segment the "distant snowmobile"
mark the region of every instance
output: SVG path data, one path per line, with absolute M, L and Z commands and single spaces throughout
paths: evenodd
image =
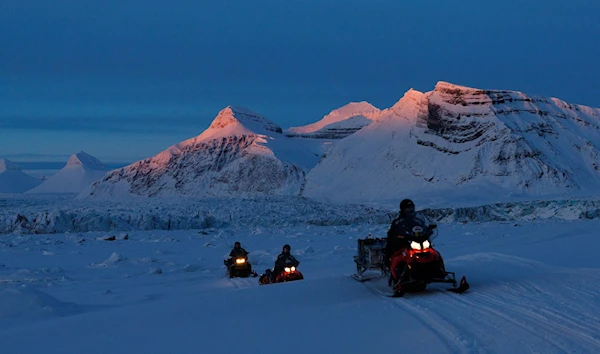
M 275 283 L 286 282 L 304 279 L 303 274 L 299 272 L 295 266 L 285 267 L 282 271 L 277 274 L 274 274 L 269 272 L 262 274 L 259 278 L 259 284 L 263 285 Z
M 228 274 L 230 278 L 239 277 L 247 277 L 251 276 L 256 277 L 259 275 L 251 269 L 251 265 L 248 260 L 247 256 L 243 257 L 238 257 L 234 259 L 228 259 L 224 260 L 224 264 L 228 269 Z
M 259 279 L 259 284 L 262 285 L 273 283 L 292 281 L 304 279 L 303 275 L 297 269 L 300 263 L 295 257 L 291 255 L 291 246 L 287 244 L 282 247 L 282 253 L 277 257 L 273 271 L 271 269 L 267 269 L 265 273 Z
M 423 226 L 414 226 L 411 235 L 407 237 L 410 243 L 410 247 L 401 249 L 394 253 L 392 259 L 396 258 L 392 264 L 394 264 L 397 281 L 393 279 L 390 267 L 385 262 L 385 251 L 387 238 L 368 238 L 358 240 L 358 254 L 354 258 L 357 268 L 357 274 L 352 275 L 355 280 L 362 281 L 372 279 L 372 276 L 365 276 L 365 272 L 375 270 L 379 271 L 379 276 L 389 276 L 388 284 L 393 288 L 393 296 L 400 297 L 407 292 L 414 292 L 423 291 L 431 283 L 451 283 L 454 287 L 447 290 L 457 293 L 463 293 L 469 289 L 469 285 L 463 275 L 458 288 L 455 273 L 445 271 L 444 263 L 440 253 L 433 248 L 432 241 L 437 235 L 437 225 L 433 224 L 426 227 L 432 232 L 426 232 Z

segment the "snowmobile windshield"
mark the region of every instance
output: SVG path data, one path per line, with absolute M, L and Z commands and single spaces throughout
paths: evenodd
M 427 217 L 423 214 L 418 211 L 415 215 L 409 218 L 409 229 L 412 230 L 412 234 L 408 239 L 420 242 L 429 239 L 434 239 L 437 235 L 437 229 L 432 233 L 429 228 L 431 224 Z
M 418 212 L 414 215 L 414 219 L 421 223 L 421 226 L 426 227 L 427 227 L 431 224 L 426 216 L 420 212 Z

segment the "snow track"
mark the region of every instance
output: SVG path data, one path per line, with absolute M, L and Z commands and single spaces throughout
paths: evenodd
M 237 278 L 229 279 L 229 280 L 233 285 L 235 288 L 239 289 L 243 289 L 260 286 L 258 279 L 260 279 L 257 277 L 250 277 L 246 278 Z
M 387 303 L 411 315 L 414 319 L 432 332 L 444 343 L 445 351 L 450 352 L 469 352 L 470 345 L 459 337 L 460 330 L 451 323 L 447 321 L 439 321 L 440 317 L 433 311 L 424 311 L 420 306 L 405 302 L 411 300 L 400 298 L 394 298 L 390 297 L 390 292 L 385 279 L 380 279 L 379 281 L 367 282 L 362 283 L 374 294 L 378 296 Z M 406 296 L 411 298 L 411 295 Z
M 516 278 L 511 282 L 471 284 L 471 289 L 466 293 L 461 295 L 448 292 L 440 285 L 430 285 L 424 293 L 408 294 L 403 298 L 389 298 L 386 281 L 364 282 L 365 286 L 387 303 L 392 303 L 397 309 L 409 314 L 443 340 L 449 352 L 470 353 L 486 353 L 502 347 L 506 352 L 551 353 L 561 352 L 578 353 L 600 352 L 600 306 L 597 285 L 600 280 L 600 272 L 596 270 L 575 270 L 545 266 L 545 269 L 538 269 L 539 273 L 546 275 L 534 280 L 520 280 Z

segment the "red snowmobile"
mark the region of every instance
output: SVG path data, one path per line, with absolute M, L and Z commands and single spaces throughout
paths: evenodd
M 403 296 L 405 292 L 423 291 L 429 283 L 452 283 L 454 287 L 447 290 L 457 293 L 462 293 L 469 289 L 469 285 L 463 275 L 458 288 L 455 273 L 446 271 L 443 259 L 440 254 L 432 246 L 432 241 L 437 235 L 437 225 L 433 224 L 426 226 L 415 226 L 409 238 L 409 246 L 394 253 L 392 257 L 392 265 L 388 266 L 385 260 L 385 251 L 387 243 L 387 238 L 374 238 L 370 235 L 363 239 L 358 239 L 358 251 L 354 259 L 358 272 L 351 277 L 361 282 L 381 277 L 389 276 L 388 284 L 392 287 L 394 292 L 393 296 Z M 368 274 L 372 271 L 377 271 L 379 275 Z
M 396 297 L 403 296 L 405 292 L 421 291 L 425 290 L 426 286 L 431 283 L 448 283 L 453 284 L 453 288 L 447 290 L 457 293 L 463 293 L 469 289 L 469 285 L 463 275 L 458 288 L 455 273 L 446 271 L 443 259 L 439 252 L 433 248 L 431 241 L 437 234 L 437 225 L 433 224 L 428 226 L 413 226 L 411 235 L 407 237 L 411 246 L 399 250 L 392 255 L 389 269 L 391 274 L 389 280 L 389 284 L 392 288 Z
M 261 275 L 259 279 L 259 284 L 262 285 L 284 282 L 299 280 L 304 279 L 303 274 L 296 269 L 295 265 L 290 267 L 286 267 L 278 274 L 274 274 L 267 269 L 267 273 Z

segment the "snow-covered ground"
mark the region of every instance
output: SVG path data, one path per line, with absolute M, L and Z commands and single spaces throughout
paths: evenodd
M 595 253 L 600 241 L 596 236 L 600 221 L 578 221 L 442 224 L 435 245 L 444 255 L 448 269 L 468 278 L 472 288 L 464 295 L 455 295 L 432 285 L 426 292 L 395 299 L 379 295 L 384 282 L 358 283 L 349 277 L 356 270 L 352 260 L 358 238 L 367 234 L 384 235 L 388 225 L 357 224 L 341 226 L 233 227 L 198 230 L 69 233 L 49 235 L 4 235 L 0 240 L 0 339 L 3 353 L 228 353 L 236 351 L 247 353 L 393 353 L 404 352 L 435 353 L 444 352 L 591 353 L 600 351 L 600 263 Z M 258 286 L 257 278 L 228 280 L 222 260 L 237 239 L 250 253 L 250 259 L 259 273 L 272 265 L 283 244 L 288 243 L 299 260 L 305 280 L 291 283 Z

